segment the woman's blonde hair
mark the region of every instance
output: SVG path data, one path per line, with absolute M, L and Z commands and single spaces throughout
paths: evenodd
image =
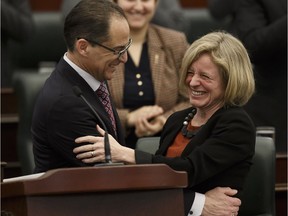
M 212 57 L 212 61 L 218 66 L 225 89 L 224 98 L 223 97 L 224 106 L 242 106 L 248 102 L 255 90 L 255 83 L 252 66 L 247 51 L 241 42 L 236 38 L 230 34 L 225 32 L 213 32 L 205 35 L 199 39 L 193 42 L 185 54 L 182 62 L 180 82 L 180 88 L 187 88 L 186 82 L 185 82 L 188 70 L 192 63 L 196 61 L 203 53 L 208 54 Z

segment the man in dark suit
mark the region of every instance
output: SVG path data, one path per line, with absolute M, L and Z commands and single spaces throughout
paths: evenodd
M 80 4 L 67 16 L 64 28 L 64 34 L 66 43 L 68 50 L 58 64 L 55 70 L 47 80 L 40 94 L 35 107 L 32 125 L 32 133 L 35 162 L 36 167 L 34 172 L 44 172 L 48 170 L 63 167 L 86 166 L 79 160 L 77 160 L 73 152 L 75 138 L 81 135 L 88 134 L 97 134 L 96 129 L 96 125 L 100 123 L 88 106 L 84 103 L 82 99 L 74 94 L 73 87 L 77 86 L 82 90 L 83 94 L 96 110 L 108 129 L 108 132 L 114 136 L 119 142 L 124 143 L 123 135 L 116 111 L 113 107 L 114 120 L 111 120 L 102 103 L 95 92 L 99 87 L 101 83 L 105 84 L 105 81 L 111 79 L 117 65 L 127 62 L 127 50 L 132 41 L 129 38 L 129 27 L 125 17 L 121 9 L 113 3 L 105 1 L 85 1 L 85 4 Z M 113 121 L 115 121 L 115 127 L 113 127 Z M 108 8 L 103 11 L 103 7 Z
M 78 137 L 85 135 L 99 135 L 95 128 L 97 124 L 103 126 L 86 103 L 73 92 L 73 87 L 78 86 L 82 91 L 84 96 L 95 109 L 106 126 L 109 133 L 120 143 L 124 144 L 124 139 L 119 118 L 112 103 L 112 114 L 106 111 L 105 107 L 101 101 L 102 95 L 96 94 L 99 88 L 105 87 L 105 81 L 111 79 L 115 70 L 118 65 L 127 61 L 127 50 L 132 42 L 129 38 L 129 26 L 122 9 L 112 2 L 105 0 L 83 0 L 73 8 L 66 18 L 64 26 L 64 34 L 66 43 L 68 50 L 44 85 L 35 106 L 32 124 L 32 134 L 34 155 L 36 167 L 34 172 L 44 172 L 49 170 L 59 168 L 88 166 L 81 161 L 77 159 L 73 151 L 76 145 L 74 140 Z M 233 212 L 237 212 L 240 204 L 240 199 L 230 197 L 234 195 L 238 192 L 229 188 L 217 188 L 210 191 L 201 198 L 203 205 L 197 205 L 201 210 L 203 207 L 214 214 L 211 215 L 225 215 L 233 209 Z M 193 201 L 197 204 L 197 198 Z

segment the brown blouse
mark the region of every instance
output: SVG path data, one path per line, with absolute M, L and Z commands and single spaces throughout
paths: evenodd
M 187 145 L 190 141 L 192 139 L 186 138 L 188 137 L 183 136 L 182 131 L 180 130 L 173 142 L 168 149 L 167 152 L 166 156 L 169 157 L 180 157 L 183 151 Z M 187 127 L 187 130 L 190 131 L 195 131 L 199 129 L 200 127 L 193 126 L 189 123 Z

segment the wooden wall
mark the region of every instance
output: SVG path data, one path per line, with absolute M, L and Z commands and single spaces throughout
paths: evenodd
M 43 1 L 35 0 L 29 0 L 30 2 L 31 7 L 33 11 L 56 11 L 60 9 L 60 6 L 62 2 L 62 0 L 41 0 Z
M 35 0 L 30 0 L 30 3 L 33 11 L 56 11 L 60 9 L 60 6 L 62 2 L 62 0 L 51 0 L 47 1 L 41 0 L 43 1 Z M 207 6 L 207 0 L 180 0 L 181 4 L 184 8 L 202 8 Z

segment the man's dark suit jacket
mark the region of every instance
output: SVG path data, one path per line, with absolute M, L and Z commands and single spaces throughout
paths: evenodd
M 74 141 L 77 137 L 87 135 L 100 135 L 96 130 L 97 123 L 103 128 L 99 121 L 88 106 L 81 98 L 76 96 L 72 90 L 73 86 L 78 86 L 82 91 L 84 96 L 93 106 L 107 127 L 108 133 L 116 137 L 114 133 L 110 119 L 103 106 L 96 94 L 92 89 L 80 75 L 62 58 L 58 64 L 55 70 L 47 80 L 39 95 L 35 106 L 32 123 L 32 129 L 33 149 L 36 167 L 34 172 L 44 172 L 51 169 L 59 168 L 72 167 L 89 166 L 76 159 L 73 149 L 77 146 Z M 117 112 L 113 109 L 115 117 L 117 129 L 117 139 L 119 143 L 124 144 L 124 138 Z
M 164 163 L 176 170 L 188 172 L 188 187 L 184 191 L 185 211 L 187 214 L 194 200 L 195 192 L 204 193 L 218 186 L 235 188 L 240 191 L 238 195 L 241 199 L 241 191 L 250 168 L 255 150 L 255 128 L 253 123 L 243 108 L 237 107 L 231 107 L 229 108 L 222 108 L 215 112 L 207 122 L 190 141 L 182 153 L 183 157 L 171 158 L 165 157 L 168 148 L 173 142 L 178 133 L 183 126 L 184 118 L 191 112 L 191 108 L 181 111 L 175 113 L 170 116 L 165 125 L 161 136 L 159 149 L 154 156 L 136 150 L 136 163 Z

